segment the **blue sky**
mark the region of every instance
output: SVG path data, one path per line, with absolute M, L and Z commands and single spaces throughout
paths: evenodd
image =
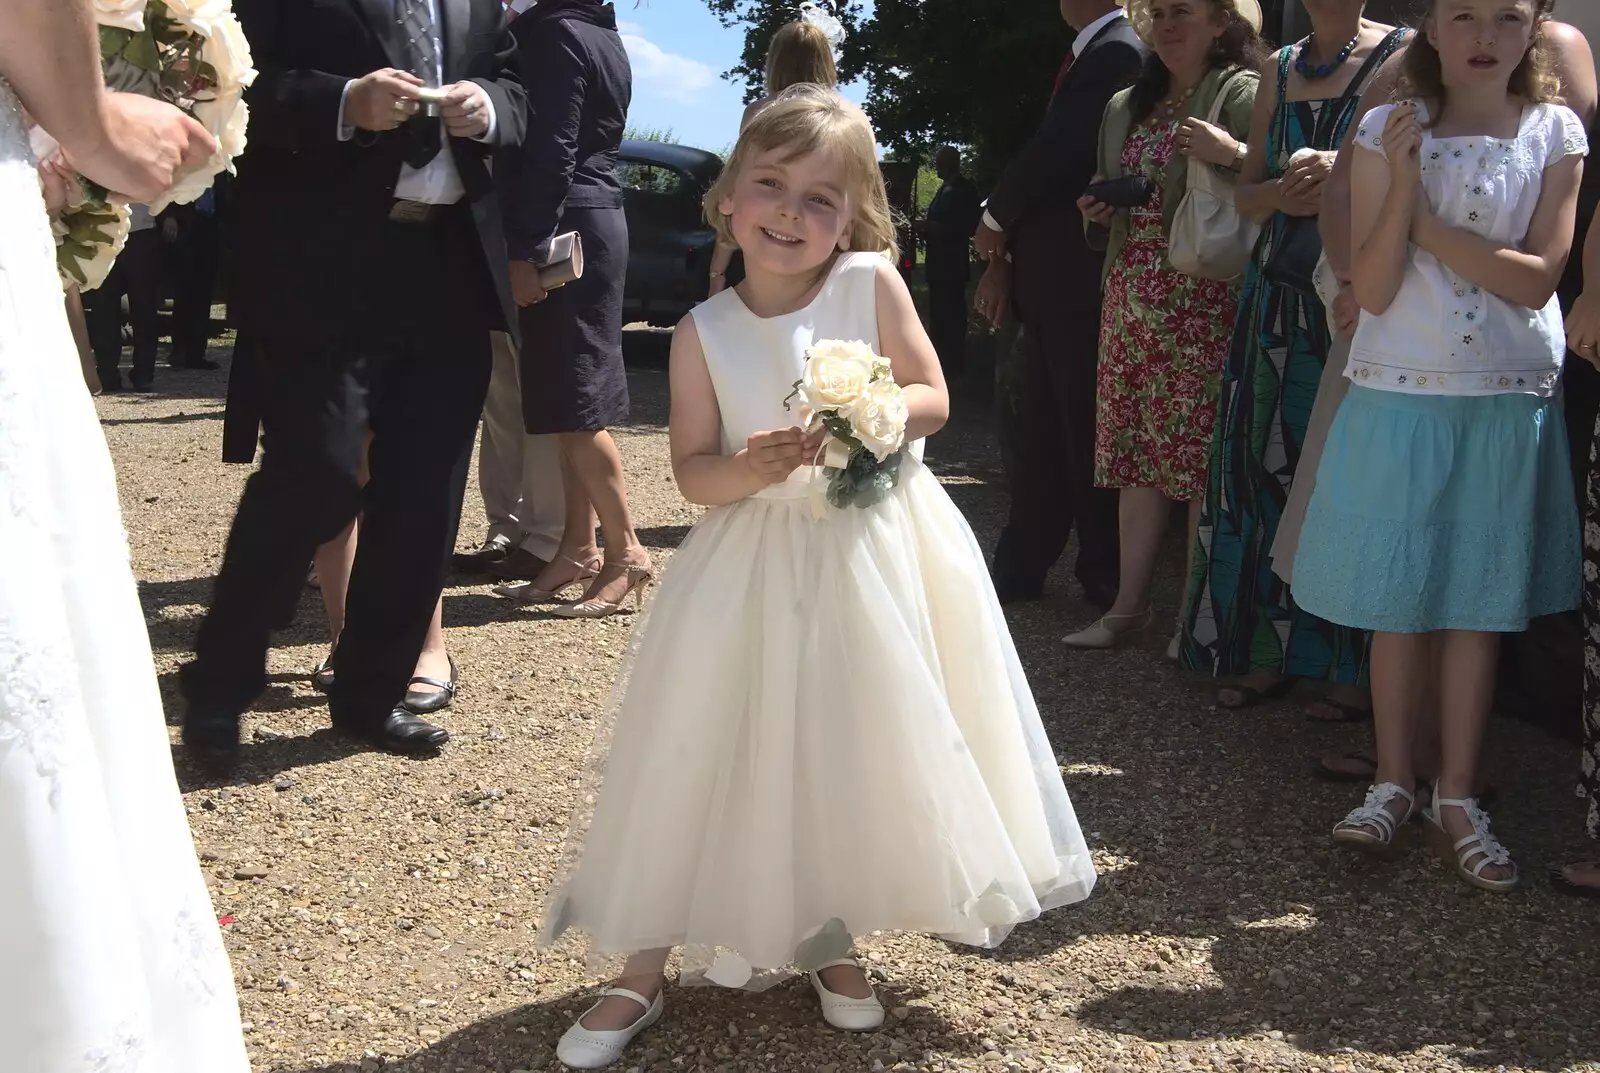
M 718 152 L 735 140 L 742 107 L 743 85 L 723 79 L 722 74 L 737 64 L 743 47 L 743 29 L 724 27 L 701 0 L 645 0 L 636 6 L 626 0 L 616 3 L 616 13 L 633 70 L 633 95 L 629 118 L 630 126 L 642 129 L 671 129 L 676 141 Z M 845 95 L 859 102 L 865 96 L 865 85 L 855 84 L 844 88 Z

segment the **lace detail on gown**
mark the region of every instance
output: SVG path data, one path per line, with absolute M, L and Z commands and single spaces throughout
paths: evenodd
M 248 1073 L 229 963 L 200 870 L 171 763 L 170 743 L 120 516 L 113 469 L 66 318 L 50 230 L 19 103 L 0 80 L 0 550 L 0 832 L 0 1044 L 6 1073 Z M 115 897 L 105 895 L 106 874 L 118 876 Z

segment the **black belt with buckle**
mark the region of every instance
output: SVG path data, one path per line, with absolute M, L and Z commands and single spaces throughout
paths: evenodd
M 392 222 L 404 224 L 421 224 L 429 222 L 438 217 L 446 206 L 404 199 L 396 199 L 393 203 L 388 218 Z

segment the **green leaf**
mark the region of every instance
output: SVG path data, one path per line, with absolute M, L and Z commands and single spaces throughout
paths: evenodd
M 100 53 L 103 60 L 114 58 L 122 51 L 133 37 L 133 32 L 122 27 L 100 26 L 99 31 Z
M 132 65 L 148 71 L 159 71 L 161 68 L 159 51 L 152 31 L 148 27 L 145 31 L 132 37 L 123 52 L 123 58 Z

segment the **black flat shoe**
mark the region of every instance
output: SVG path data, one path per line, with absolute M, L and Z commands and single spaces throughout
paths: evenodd
M 432 753 L 450 740 L 450 733 L 443 728 L 427 721 L 402 707 L 397 707 L 386 717 L 376 738 L 377 743 L 388 751 L 411 755 Z
M 466 573 L 485 573 L 493 566 L 505 560 L 508 554 L 508 545 L 496 542 L 491 542 L 474 551 L 466 553 L 456 553 L 452 555 L 452 565 L 454 569 Z
M 182 730 L 182 740 L 189 754 L 202 766 L 214 771 L 229 772 L 236 766 L 240 754 L 239 719 L 222 716 L 190 716 L 185 718 Z
M 408 687 L 413 684 L 421 684 L 435 687 L 436 691 L 424 692 L 408 688 L 400 707 L 416 715 L 424 715 L 446 709 L 452 705 L 457 690 L 458 670 L 452 658 L 449 658 L 450 677 L 447 682 L 423 676 L 414 676 L 408 682 Z
M 1549 873 L 1551 884 L 1556 891 L 1568 896 L 1588 900 L 1600 901 L 1600 887 L 1572 882 L 1566 875 L 1562 867 L 1552 867 Z

